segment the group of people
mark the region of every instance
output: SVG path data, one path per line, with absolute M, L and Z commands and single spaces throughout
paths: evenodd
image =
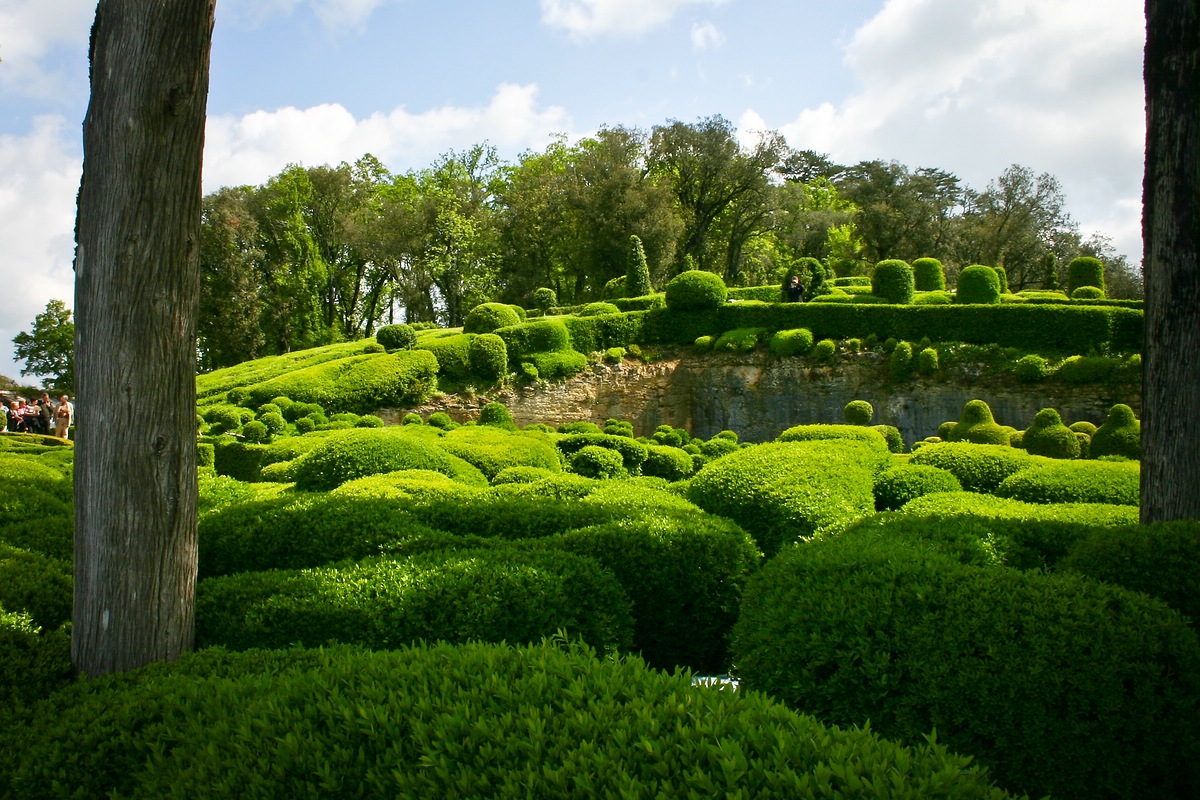
M 28 402 L 22 398 L 17 398 L 10 401 L 6 408 L 0 402 L 0 430 L 44 434 L 51 434 L 64 439 L 68 438 L 70 428 L 74 421 L 74 408 L 67 395 L 63 395 L 56 404 L 47 393 L 43 393 L 39 399 Z

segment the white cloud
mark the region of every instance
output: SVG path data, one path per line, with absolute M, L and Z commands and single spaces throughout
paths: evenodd
M 69 77 L 60 70 L 47 68 L 46 62 L 51 53 L 63 47 L 75 48 L 78 59 L 86 63 L 88 34 L 96 9 L 96 0 L 38 0 L 0 0 L 0 83 L 0 90 L 29 97 L 50 98 L 61 95 L 74 76 Z
M 1071 211 L 1087 233 L 1090 219 L 1104 223 L 1118 250 L 1136 260 L 1140 256 L 1139 217 L 1144 127 L 1141 63 L 1144 34 L 1143 5 L 1137 0 L 980 0 L 971 4 L 953 0 L 890 0 L 875 17 L 859 29 L 846 50 L 846 62 L 857 78 L 859 89 L 839 103 L 808 109 L 780 128 L 792 146 L 822 151 L 843 162 L 879 158 L 951 170 L 972 187 L 982 188 L 1013 162 L 1056 175 L 1063 185 Z
M 11 339 L 22 330 L 28 330 L 36 314 L 42 311 L 49 299 L 62 299 L 73 309 L 74 276 L 73 272 L 75 203 L 82 168 L 77 137 L 68 134 L 66 121 L 60 117 L 40 117 L 33 121 L 29 134 L 21 136 L 0 136 L 0 174 L 6 176 L 0 184 L 0 242 L 4 243 L 0 265 L 0 352 L 0 374 L 19 378 L 19 367 L 12 359 Z
M 304 109 L 289 108 L 251 113 L 243 116 L 210 116 L 207 123 L 204 172 L 205 191 L 212 191 L 223 185 L 261 183 L 290 163 L 312 165 L 352 161 L 369 151 L 395 171 L 427 166 L 448 149 L 463 149 L 486 140 L 512 158 L 524 149 L 545 147 L 555 132 L 571 132 L 571 119 L 562 107 L 538 107 L 536 85 L 501 84 L 487 105 L 474 107 L 447 106 L 413 114 L 402 107 L 358 119 L 340 104 L 322 105 Z
M 694 51 L 720 47 L 725 41 L 725 36 L 710 20 L 703 23 L 697 23 L 692 26 L 691 39 Z
M 643 33 L 668 21 L 682 8 L 689 5 L 720 5 L 728 0 L 540 0 L 542 11 L 542 22 L 549 26 L 566 30 L 573 39 L 582 40 L 604 35 L 635 36 Z

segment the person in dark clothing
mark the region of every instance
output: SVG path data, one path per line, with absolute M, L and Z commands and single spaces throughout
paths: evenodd
M 805 289 L 798 276 L 794 276 L 791 280 L 786 289 L 788 302 L 803 302 Z

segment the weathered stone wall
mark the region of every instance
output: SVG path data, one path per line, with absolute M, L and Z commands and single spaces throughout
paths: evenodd
M 1119 393 L 1106 386 L 1068 386 L 1051 382 L 1034 386 L 976 376 L 920 378 L 894 386 L 887 385 L 886 370 L 877 361 L 818 368 L 801 359 L 778 359 L 766 354 L 698 355 L 677 355 L 647 364 L 629 360 L 617 365 L 596 365 L 567 382 L 547 387 L 522 387 L 485 398 L 506 404 L 518 424 L 541 422 L 552 425 L 583 419 L 601 423 L 607 418 L 629 419 L 638 435 L 649 435 L 661 423 L 684 428 L 705 439 L 724 429 L 735 430 L 744 442 L 770 441 L 789 426 L 808 423 L 841 423 L 844 404 L 855 399 L 866 399 L 876 407 L 875 423 L 897 426 L 908 444 L 934 434 L 941 422 L 958 419 L 964 403 L 975 398 L 987 401 L 998 423 L 1024 429 L 1042 407 L 1056 407 L 1068 424 L 1083 419 L 1099 424 L 1113 403 L 1126 403 L 1140 413 L 1140 397 L 1134 389 Z M 424 415 L 442 409 L 460 421 L 476 417 L 482 402 L 447 396 L 438 403 L 418 410 Z

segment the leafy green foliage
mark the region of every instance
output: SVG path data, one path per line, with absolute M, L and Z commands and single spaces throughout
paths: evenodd
M 73 577 L 70 563 L 0 543 L 0 607 L 11 612 L 25 612 L 29 614 L 33 625 L 46 630 L 54 630 L 70 620 L 72 611 Z
M 1034 503 L 1108 503 L 1137 506 L 1139 502 L 1140 464 L 1135 461 L 1110 462 L 1106 461 L 1083 460 L 1029 467 L 1006 478 L 995 490 L 996 495 Z M 1072 440 L 1076 437 L 1068 431 Z M 1028 432 L 1025 438 L 1028 443 Z
M 901 741 L 917 742 L 936 726 L 939 740 L 962 752 L 970 752 L 1010 790 L 1065 797 L 1186 796 L 1200 776 L 1190 754 L 1200 752 L 1200 643 L 1179 617 L 1148 597 L 1079 578 L 966 566 L 905 543 L 855 536 L 837 537 L 791 549 L 770 562 L 748 585 L 735 635 L 734 658 L 745 687 L 766 692 L 793 707 L 816 710 L 824 721 L 840 725 L 864 724 Z
M 693 473 L 693 463 L 689 454 L 677 446 L 661 445 L 647 445 L 647 456 L 641 467 L 642 475 L 662 478 L 672 482 L 685 479 Z
M 1140 423 L 1129 406 L 1124 404 L 1116 404 L 1109 411 L 1104 422 L 1092 435 L 1090 449 L 1090 457 L 1095 458 L 1111 455 L 1136 460 L 1141 458 L 1140 435 Z
M 1031 457 L 1022 451 L 1003 445 L 976 444 L 968 442 L 957 441 L 928 444 L 913 453 L 910 463 L 941 468 L 953 473 L 965 490 L 977 492 L 992 492 L 1009 476 L 1031 465 Z
M 680 312 L 701 311 L 717 309 L 725 302 L 727 291 L 724 281 L 716 274 L 700 270 L 688 270 L 674 277 L 665 288 L 665 297 L 667 309 Z
M 293 471 L 297 488 L 306 491 L 327 491 L 355 478 L 406 469 L 423 469 L 436 471 L 471 483 L 483 484 L 487 481 L 477 469 L 416 435 L 406 435 L 408 428 L 394 429 L 356 429 L 332 439 L 296 460 Z
M 45 377 L 45 389 L 56 394 L 61 393 L 72 394 L 74 390 L 74 338 L 75 326 L 71 319 L 71 312 L 62 300 L 49 300 L 44 311 L 36 315 L 30 332 L 21 331 L 13 339 L 13 358 L 26 362 L 21 371 L 22 375 L 32 375 Z
M 653 290 L 650 271 L 641 237 L 631 234 L 629 241 L 629 253 L 625 278 L 625 293 L 630 297 L 638 297 L 649 295 Z
M 998 304 L 1000 300 L 1000 283 L 998 275 L 992 267 L 977 264 L 965 267 L 959 274 L 954 302 L 962 304 Z
M 884 298 L 888 303 L 899 304 L 909 304 L 913 301 L 914 285 L 914 271 L 908 262 L 898 259 L 886 259 L 878 262 L 872 270 L 871 281 L 871 294 Z
M 874 484 L 875 506 L 878 510 L 896 510 L 912 499 L 937 492 L 961 491 L 962 487 L 957 478 L 947 470 L 925 465 L 911 463 L 890 468 L 876 475 Z
M 521 318 L 515 308 L 507 304 L 492 302 L 488 302 L 475 306 L 467 315 L 463 324 L 463 334 L 493 333 L 500 328 L 515 325 L 521 322 Z
M 584 317 L 589 317 L 621 313 L 621 311 L 616 305 L 606 302 L 594 302 L 586 304 L 577 312 L 577 316 Z
M 438 362 L 427 350 L 411 350 L 385 354 L 366 354 L 327 362 L 286 373 L 248 387 L 250 401 L 255 407 L 284 394 L 296 402 L 315 403 L 330 411 L 367 412 L 383 407 L 413 405 L 424 402 L 435 387 Z
M 781 330 L 773 335 L 770 340 L 770 348 L 772 353 L 779 357 L 786 357 L 802 355 L 808 352 L 813 347 L 813 336 L 811 331 L 801 328 Z
M 463 459 L 477 468 L 492 482 L 501 471 L 514 467 L 533 467 L 554 472 L 560 471 L 560 459 L 552 441 L 547 437 L 531 433 L 515 432 L 515 425 L 510 428 L 485 423 L 477 426 L 462 427 L 449 432 L 439 442 L 440 446 L 449 453 Z
M 70 640 L 65 628 L 46 631 L 36 624 L 27 612 L 12 612 L 0 605 L 0 668 L 5 678 L 0 684 L 0 719 L 9 712 L 47 697 L 55 690 L 67 684 L 71 678 Z M 0 766 L 0 792 L 4 789 L 3 770 Z M 5 759 L 0 755 L 0 764 Z
M 622 461 L 621 453 L 600 445 L 586 445 L 573 453 L 570 457 L 570 465 L 572 472 L 594 479 L 607 479 L 625 477 L 627 473 Z
M 745 353 L 753 351 L 757 346 L 761 337 L 765 336 L 767 330 L 760 328 L 743 328 L 726 331 L 713 342 L 713 350 L 717 352 L 728 352 Z
M 960 419 L 948 437 L 950 442 L 965 442 L 989 445 L 1008 445 L 1010 433 L 994 421 L 990 407 L 983 400 L 971 400 L 965 404 Z
M 1064 425 L 1058 412 L 1052 408 L 1041 409 L 1036 415 L 1032 425 L 1026 430 L 1022 439 L 1022 447 L 1032 455 L 1039 455 L 1059 459 L 1071 459 L 1078 458 L 1080 454 L 1080 446 L 1074 431 Z M 1081 498 L 1074 498 L 1077 502 Z
M 1029 384 L 1038 383 L 1045 380 L 1049 372 L 1047 360 L 1042 356 L 1035 354 L 1027 354 L 1019 359 L 1014 369 L 1014 374 L 1021 383 Z
M 1099 290 L 1099 297 L 1104 297 L 1106 288 L 1103 262 L 1092 256 L 1079 256 L 1069 262 L 1067 272 L 1067 292 L 1073 299 L 1077 290 L 1082 287 L 1093 287 Z
M 409 324 L 390 324 L 377 329 L 375 336 L 376 341 L 388 351 L 413 349 L 417 344 L 417 333 Z
M 914 278 L 914 290 L 922 292 L 940 292 L 945 290 L 946 286 L 945 272 L 941 261 L 935 258 L 924 257 L 913 260 L 911 266 Z

